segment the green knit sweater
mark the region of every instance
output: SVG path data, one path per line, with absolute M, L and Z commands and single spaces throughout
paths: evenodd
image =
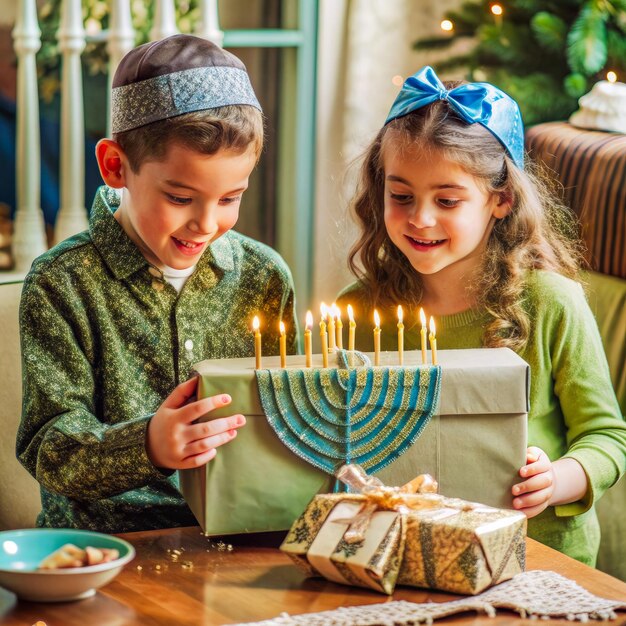
M 587 564 L 594 566 L 601 536 L 593 503 L 626 471 L 626 425 L 612 387 L 607 363 L 597 326 L 580 284 L 557 274 L 537 271 L 529 274 L 524 304 L 531 320 L 531 334 L 525 348 L 517 352 L 531 367 L 530 406 L 528 429 L 528 445 L 539 446 L 553 461 L 565 456 L 578 460 L 588 476 L 590 488 L 582 501 L 549 508 L 529 521 L 528 532 L 529 536 Z M 436 317 L 438 349 L 482 348 L 484 327 L 490 317 L 484 310 L 469 310 L 458 314 Z M 356 282 L 341 293 L 338 302 L 344 311 L 347 304 L 353 304 L 357 319 L 357 349 L 372 351 L 371 313 L 365 309 L 365 292 L 362 284 Z M 382 350 L 396 349 L 397 336 L 395 310 L 383 311 L 382 340 Z M 420 349 L 419 321 L 405 320 L 405 350 Z

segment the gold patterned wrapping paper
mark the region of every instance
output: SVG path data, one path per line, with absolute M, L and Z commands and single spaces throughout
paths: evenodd
M 409 508 L 401 507 L 401 512 L 392 510 L 378 510 L 371 515 L 364 540 L 353 543 L 346 542 L 344 535 L 352 520 L 369 500 L 365 494 L 318 494 L 310 503 L 304 512 L 293 524 L 281 547 L 308 576 L 322 576 L 335 582 L 370 588 L 391 595 L 396 584 L 436 589 L 461 594 L 474 595 L 495 584 L 508 580 L 525 569 L 526 518 L 522 513 L 494 508 L 431 494 L 406 495 Z M 410 511 L 411 501 L 431 503 L 426 508 Z

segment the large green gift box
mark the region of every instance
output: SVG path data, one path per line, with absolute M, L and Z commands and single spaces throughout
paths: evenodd
M 246 532 L 288 530 L 314 495 L 331 491 L 335 488 L 334 470 L 345 462 L 358 462 L 388 485 L 404 484 L 419 474 L 433 474 L 445 496 L 480 502 L 500 508 L 511 508 L 511 488 L 526 457 L 529 366 L 508 348 L 438 351 L 439 369 L 421 365 L 421 351 L 404 352 L 404 367 L 397 366 L 397 353 L 382 353 L 380 367 L 355 367 L 347 372 L 321 368 L 321 355 L 313 355 L 313 368 L 305 368 L 305 356 L 287 356 L 287 370 L 279 369 L 279 357 L 263 357 L 261 376 L 257 379 L 254 358 L 207 360 L 194 366 L 199 376 L 198 397 L 228 393 L 233 403 L 208 415 L 206 420 L 242 412 L 248 421 L 235 440 L 219 448 L 216 457 L 202 468 L 180 471 L 180 489 L 206 534 L 213 535 Z M 373 380 L 384 400 L 370 405 L 372 452 L 357 459 L 342 458 L 341 437 L 333 438 L 324 427 L 344 419 L 342 434 L 350 430 L 350 418 L 333 408 L 342 403 L 328 391 L 332 374 L 340 387 L 349 376 L 358 392 Z M 313 369 L 318 371 L 317 383 L 327 397 L 328 415 L 300 415 L 303 390 L 295 384 Z M 322 431 L 331 453 L 314 465 L 301 456 L 301 449 L 314 447 Z M 413 415 L 412 404 L 427 405 L 429 398 L 439 402 Z M 394 414 L 388 402 L 400 397 Z M 268 388 L 273 399 L 266 415 Z M 266 383 L 260 394 L 259 381 Z M 366 456 L 372 464 L 363 463 Z

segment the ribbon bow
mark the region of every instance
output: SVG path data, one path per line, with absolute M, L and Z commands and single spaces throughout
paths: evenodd
M 432 68 L 426 66 L 407 79 L 393 104 L 385 122 L 385 124 L 439 100 L 446 100 L 458 115 L 469 124 L 478 123 L 491 132 L 504 147 L 517 166 L 523 169 L 523 159 L 524 133 L 520 110 L 516 102 L 501 90 L 488 83 L 470 83 L 462 85 L 451 90 L 447 90 Z
M 463 501 L 445 498 L 437 494 L 438 484 L 429 474 L 420 475 L 401 487 L 387 487 L 376 477 L 367 475 L 364 469 L 359 464 L 345 464 L 337 472 L 336 477 L 349 486 L 352 491 L 360 492 L 366 499 L 358 513 L 350 519 L 335 519 L 336 523 L 348 523 L 349 527 L 344 534 L 344 539 L 348 544 L 363 541 L 373 513 L 380 510 L 396 511 L 402 514 L 414 511 L 447 507 L 457 509 L 461 511 L 474 509 L 474 504 Z

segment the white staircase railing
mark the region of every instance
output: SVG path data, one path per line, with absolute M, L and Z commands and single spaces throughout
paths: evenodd
M 108 89 L 107 93 L 111 94 L 112 83 L 113 77 L 119 63 L 125 54 L 133 48 L 135 36 L 134 30 L 132 26 L 132 22 L 130 6 L 130 0 L 111 0 L 111 4 L 109 24 L 110 25 L 107 44 L 107 49 L 109 56 Z M 107 107 L 107 135 L 110 136 L 111 132 L 111 128 L 110 124 L 111 116 L 110 107 Z
M 60 172 L 60 204 L 55 227 L 55 244 L 79 232 L 88 228 L 87 213 L 84 204 L 84 139 L 84 111 L 81 54 L 85 46 L 85 35 L 80 0 L 63 0 L 60 25 L 57 36 L 62 57 L 61 115 Z
M 219 25 L 218 4 L 217 0 L 200 0 L 199 4 L 201 19 L 197 26 L 195 33 L 197 36 L 202 37 L 222 47 L 223 46 L 224 34 Z
M 150 40 L 155 41 L 178 33 L 175 17 L 175 9 L 173 0 L 156 0 L 155 3 L 153 27 L 150 31 Z
M 14 44 L 18 65 L 17 77 L 16 138 L 16 209 L 13 240 L 13 251 L 16 272 L 27 272 L 34 258 L 43 253 L 47 248 L 43 215 L 40 205 L 40 177 L 41 171 L 40 156 L 38 88 L 35 55 L 41 44 L 41 32 L 38 25 L 36 10 L 36 0 L 21 0 L 17 10 L 15 26 L 13 32 Z

